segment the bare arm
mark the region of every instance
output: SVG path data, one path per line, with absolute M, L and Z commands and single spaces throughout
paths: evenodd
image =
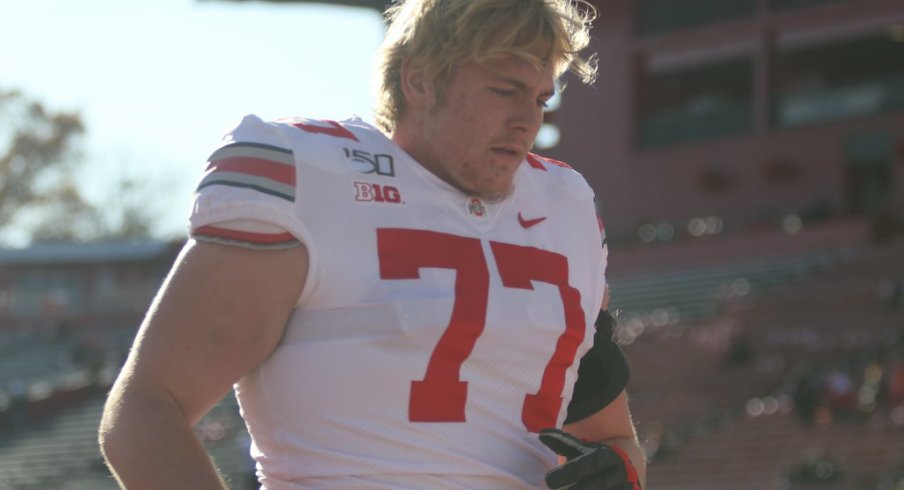
M 273 251 L 261 251 L 190 241 L 183 250 L 145 318 L 129 357 L 112 390 L 105 407 L 99 435 L 103 454 L 121 485 L 129 489 L 225 489 L 223 484 L 203 447 L 193 433 L 192 426 L 228 392 L 234 382 L 266 359 L 281 338 L 288 318 L 301 292 L 307 272 L 308 256 L 304 247 Z
M 628 456 L 638 472 L 642 486 L 646 489 L 646 456 L 639 442 L 628 405 L 626 392 L 623 390 L 611 403 L 601 410 L 586 418 L 564 426 L 563 430 L 582 440 L 610 445 L 615 445 L 622 449 Z M 610 291 L 607 285 L 603 292 L 602 310 L 608 310 L 610 297 Z
M 564 430 L 578 438 L 586 441 L 618 446 L 628 455 L 638 472 L 643 488 L 646 488 L 646 456 L 638 440 L 628 405 L 626 392 L 622 391 L 620 395 L 607 406 L 598 412 L 586 418 L 564 426 Z

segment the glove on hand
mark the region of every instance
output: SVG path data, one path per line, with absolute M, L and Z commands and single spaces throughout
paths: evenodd
M 596 443 L 586 443 L 569 434 L 557 429 L 545 429 L 540 431 L 539 438 L 541 442 L 558 454 L 567 458 L 567 462 L 549 471 L 544 478 L 549 489 L 588 490 L 642 490 L 636 469 L 622 448 Z

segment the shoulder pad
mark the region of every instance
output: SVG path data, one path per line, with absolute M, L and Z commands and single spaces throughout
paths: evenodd
M 533 169 L 545 173 L 544 177 L 548 178 L 551 185 L 558 187 L 564 192 L 571 196 L 581 199 L 594 198 L 594 192 L 582 175 L 566 163 L 531 153 L 526 156 L 526 163 Z
M 250 114 L 243 117 L 239 124 L 227 131 L 223 138 L 224 143 L 239 142 L 257 143 L 275 146 L 283 148 L 290 148 L 291 145 L 282 125 L 276 122 L 266 122 L 254 114 Z

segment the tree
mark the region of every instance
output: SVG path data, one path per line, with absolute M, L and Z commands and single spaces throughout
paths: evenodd
M 0 242 L 10 243 L 25 240 L 91 241 L 119 238 L 143 238 L 149 235 L 147 216 L 138 203 L 118 208 L 111 214 L 86 201 L 78 186 L 75 172 L 82 160 L 78 146 L 85 129 L 79 113 L 49 111 L 41 102 L 31 100 L 18 91 L 5 91 L 0 88 Z M 119 188 L 135 187 L 133 182 L 120 182 Z

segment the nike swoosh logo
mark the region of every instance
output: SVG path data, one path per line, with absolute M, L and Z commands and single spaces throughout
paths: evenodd
M 521 226 L 526 229 L 534 226 L 546 220 L 546 217 L 542 217 L 531 219 L 525 219 L 519 211 L 518 216 L 518 220 Z

